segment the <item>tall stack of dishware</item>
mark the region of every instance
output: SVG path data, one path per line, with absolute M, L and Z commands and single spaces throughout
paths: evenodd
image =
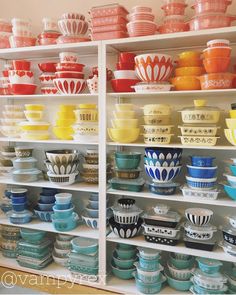
M 99 227 L 99 220 L 98 216 L 99 210 L 99 206 L 98 193 L 92 193 L 89 198 L 88 203 L 88 204 L 85 209 L 82 213 L 82 216 L 81 216 L 86 225 L 91 228 L 96 229 Z
M 2 225 L 1 228 L 1 246 L 2 254 L 4 257 L 11 258 L 16 258 L 17 256 L 17 243 L 20 239 L 21 237 L 20 232 L 20 228 L 6 225 Z
M 236 216 L 234 215 L 230 215 L 232 216 L 227 216 L 228 222 L 229 223 L 223 226 L 220 226 L 220 230 L 222 231 L 223 239 L 224 240 L 220 242 L 220 247 L 221 245 L 225 252 L 233 256 L 235 256 L 236 254 Z
M 85 163 L 83 163 L 83 171 L 81 174 L 83 180 L 87 183 L 96 184 L 98 183 L 99 159 L 98 154 L 98 150 L 92 150 L 88 149 L 84 157 L 85 161 Z
M 1 156 L 0 161 L 1 164 L 0 169 L 0 174 L 3 176 L 10 176 L 10 174 L 13 168 L 13 164 L 12 161 L 15 156 L 15 150 L 13 146 L 3 146 L 1 151 L 0 152 Z
M 228 182 L 223 184 L 224 188 L 224 190 L 229 197 L 233 200 L 236 200 L 236 158 L 231 158 L 231 163 L 229 167 L 230 169 L 231 174 L 228 173 L 228 171 L 223 175 L 226 177 L 227 181 Z
M 73 236 L 67 235 L 59 234 L 56 236 L 56 240 L 54 244 L 54 248 L 52 254 L 52 255 L 54 262 L 62 266 L 67 267 L 69 256 L 69 255 L 71 252 L 72 244 L 71 246 L 71 241 L 73 238 Z

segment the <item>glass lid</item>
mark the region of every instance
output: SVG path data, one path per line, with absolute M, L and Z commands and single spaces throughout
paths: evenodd
M 187 221 L 187 222 L 184 223 L 184 228 L 189 230 L 196 231 L 206 232 L 207 231 L 213 231 L 217 230 L 216 226 L 214 226 L 209 223 L 206 225 L 200 226 L 196 226 L 191 223 Z
M 181 215 L 177 212 L 173 211 L 169 211 L 165 214 L 158 214 L 153 210 L 155 209 L 151 209 L 142 217 L 157 220 L 167 221 L 174 222 L 179 222 L 181 218 Z
M 202 281 L 206 281 L 217 282 L 217 283 L 222 282 L 226 282 L 227 280 L 227 279 L 224 275 L 219 272 L 214 273 L 212 274 L 206 273 L 201 270 L 197 268 L 197 269 L 194 270 L 193 275 L 198 278 L 202 280 Z
M 14 158 L 13 161 L 17 163 L 34 163 L 38 161 L 36 159 L 32 157 L 27 157 L 29 158 Z
M 198 99 L 200 100 L 194 100 L 194 106 L 190 107 L 186 107 L 181 110 L 182 111 L 191 111 L 200 110 L 215 111 L 219 111 L 221 110 L 217 107 L 213 106 L 208 106 L 206 105 L 207 101 L 202 99 L 203 100 Z

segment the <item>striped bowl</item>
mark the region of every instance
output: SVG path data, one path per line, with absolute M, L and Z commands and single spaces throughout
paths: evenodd
M 189 208 L 185 210 L 185 215 L 188 220 L 193 224 L 197 226 L 202 226 L 208 224 L 214 212 L 208 209 L 202 208 Z

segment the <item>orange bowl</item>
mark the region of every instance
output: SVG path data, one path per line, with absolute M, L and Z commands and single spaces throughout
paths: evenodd
M 178 55 L 180 60 L 188 60 L 188 61 L 200 59 L 201 53 L 202 52 L 192 51 L 186 51 L 182 52 Z
M 201 88 L 200 82 L 198 77 L 196 76 L 179 76 L 181 77 L 176 77 L 171 79 L 171 83 L 175 86 L 175 90 L 179 91 L 184 90 L 200 90 Z
M 179 59 L 177 62 L 178 67 L 202 67 L 202 60 L 200 59 Z
M 203 74 L 205 73 L 203 72 L 205 72 L 203 67 L 178 67 L 180 68 L 176 68 L 175 72 L 175 76 L 177 77 L 184 76 L 199 76 Z
M 199 77 L 201 85 L 201 89 L 203 90 L 220 89 L 228 89 L 232 88 L 232 85 L 235 74 L 229 73 L 213 73 L 209 74 L 206 74 Z
M 230 63 L 230 59 L 229 57 L 221 58 L 216 57 L 214 58 L 207 58 L 203 60 L 203 62 L 205 69 L 207 73 L 220 73 L 227 72 Z
M 205 58 L 214 58 L 218 57 L 223 58 L 230 57 L 231 52 L 231 48 L 229 47 L 212 47 L 205 49 L 203 52 L 204 59 Z

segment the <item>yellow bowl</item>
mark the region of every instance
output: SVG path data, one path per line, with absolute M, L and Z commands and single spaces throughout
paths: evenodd
M 73 111 L 59 111 L 57 114 L 57 118 L 61 120 L 67 120 L 69 118 L 75 120 L 75 115 Z
M 230 117 L 231 118 L 235 119 L 236 117 L 236 110 L 231 110 L 229 111 Z
M 115 142 L 126 143 L 130 143 L 135 142 L 138 138 L 140 133 L 140 129 L 138 128 L 108 128 L 108 134 L 111 140 Z
M 133 111 L 134 107 L 134 106 L 135 105 L 126 103 L 122 103 L 120 104 L 115 104 L 115 107 L 117 111 Z
M 64 111 L 68 111 L 73 112 L 76 108 L 78 106 L 74 105 L 68 105 L 70 104 L 66 105 L 68 104 L 62 104 L 59 106 L 59 110 L 63 112 Z
M 227 128 L 232 129 L 236 129 L 236 118 L 227 118 L 226 121 Z
M 43 113 L 42 111 L 24 111 L 25 116 L 27 120 L 32 121 L 40 121 L 42 119 Z
M 96 109 L 97 107 L 97 105 L 95 104 L 79 104 L 78 108 L 79 106 L 79 109 Z
M 176 68 L 175 72 L 175 76 L 177 77 L 184 76 L 199 76 L 205 73 L 204 68 L 202 67 L 178 67 L 180 68 Z
M 73 131 L 72 127 L 62 127 L 54 126 L 53 128 L 53 132 L 55 136 L 59 139 L 64 140 L 72 140 L 73 138 L 73 136 L 72 136 L 74 132 Z
M 115 119 L 134 119 L 136 114 L 135 111 L 113 111 L 113 115 Z
M 28 122 L 21 122 L 19 125 L 22 131 L 47 131 L 49 128 L 50 124 L 45 122 L 30 122 L 26 121 Z
M 51 137 L 50 136 L 49 132 L 45 131 L 47 132 L 41 131 L 36 131 L 32 132 L 30 131 L 26 131 L 21 133 L 21 137 L 22 139 L 33 140 L 47 140 Z
M 43 111 L 45 107 L 44 105 L 38 104 L 25 104 L 25 109 L 28 111 Z
M 56 126 L 61 127 L 69 127 L 75 123 L 75 120 L 73 119 L 57 119 L 56 122 Z
M 112 126 L 114 128 L 127 128 L 128 125 L 131 128 L 137 128 L 138 126 L 138 119 L 113 119 L 115 120 L 111 120 Z
M 225 136 L 230 143 L 235 146 L 236 146 L 236 129 L 224 129 L 224 132 Z
M 185 51 L 183 52 L 178 55 L 179 57 L 179 59 L 186 60 L 193 60 L 200 59 L 201 55 L 201 52 L 193 51 Z

